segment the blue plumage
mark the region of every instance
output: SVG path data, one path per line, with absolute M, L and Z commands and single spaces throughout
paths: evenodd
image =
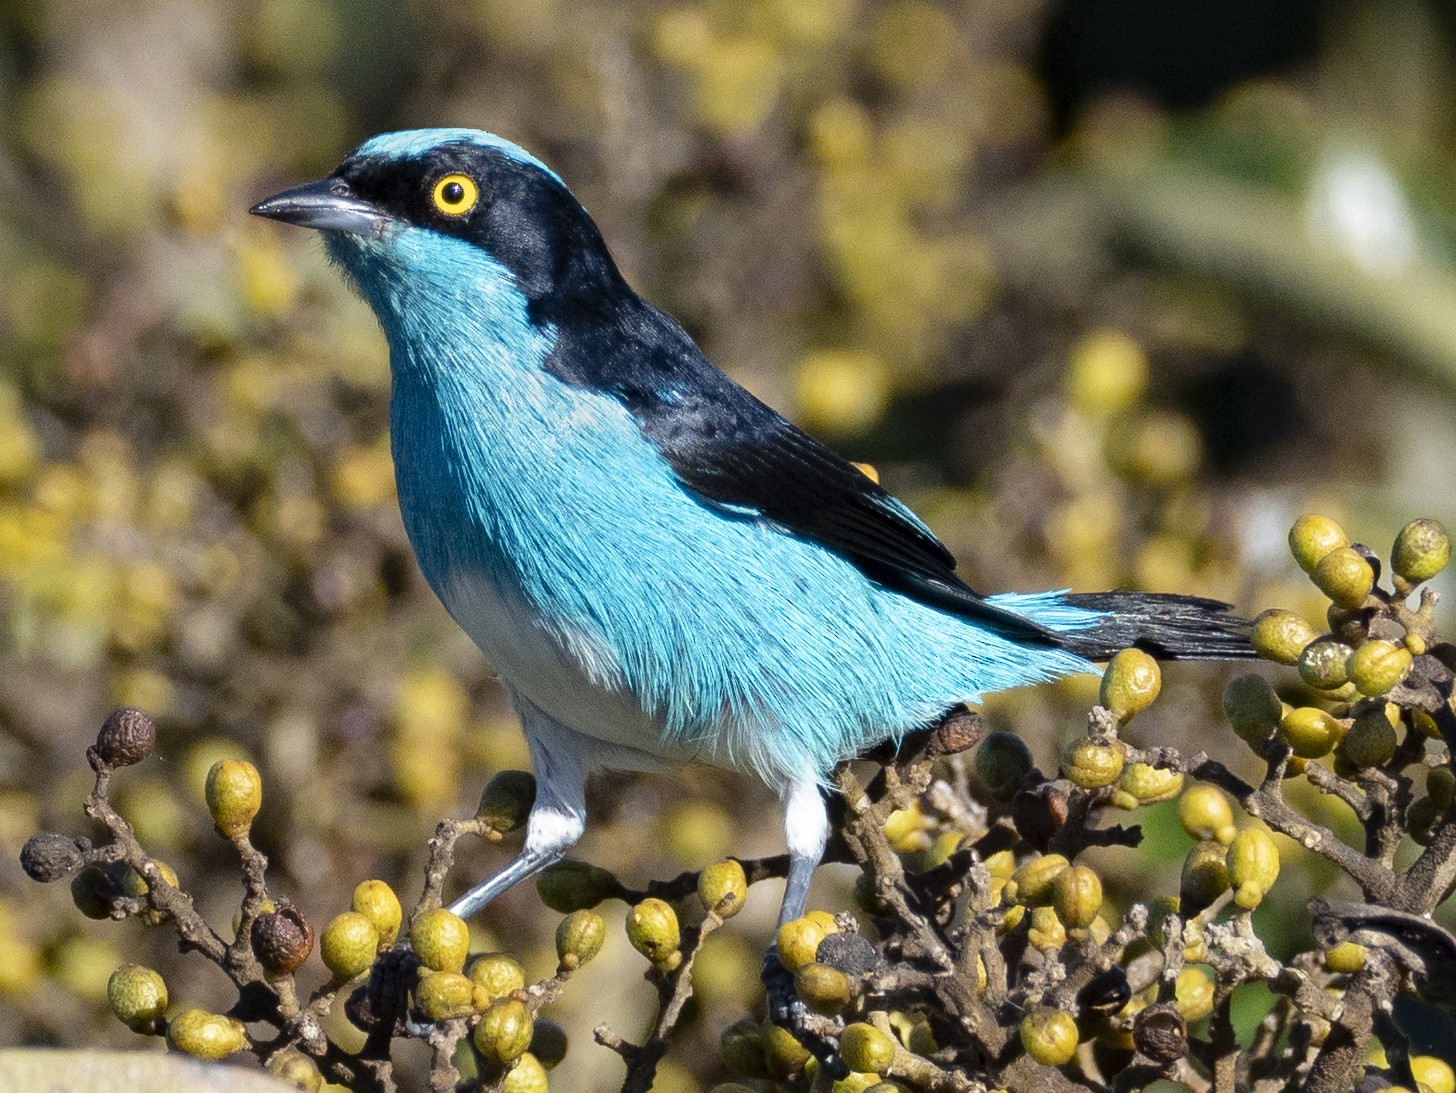
M 792 868 L 784 915 L 798 913 L 826 833 L 818 786 L 835 763 L 936 719 L 955 704 L 1006 688 L 1088 670 L 1090 658 L 1142 638 L 1169 655 L 1241 655 L 1247 646 L 1219 605 L 1177 597 L 980 596 L 954 577 L 954 559 L 909 509 L 758 401 L 709 364 L 677 324 L 636 296 L 619 275 L 594 224 L 555 174 L 508 141 L 471 130 L 426 130 L 380 136 L 362 146 L 329 180 L 274 196 L 254 211 L 325 231 L 327 249 L 375 311 L 389 341 L 393 374 L 392 443 L 405 526 L 429 585 L 487 656 L 519 707 L 540 785 L 522 857 L 455 905 L 464 914 L 564 853 L 584 824 L 583 779 L 600 766 L 650 769 L 694 759 L 755 773 L 784 794 Z

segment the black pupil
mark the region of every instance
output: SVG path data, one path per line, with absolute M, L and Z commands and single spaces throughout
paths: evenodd
M 461 183 L 452 181 L 446 184 L 442 192 L 443 197 L 446 203 L 452 205 L 459 204 L 464 200 L 465 194 L 465 189 Z

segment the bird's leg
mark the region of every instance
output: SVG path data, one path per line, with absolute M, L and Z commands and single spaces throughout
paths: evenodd
M 803 915 L 814 870 L 822 859 L 828 836 L 828 819 L 825 804 L 816 781 L 810 778 L 791 781 L 783 795 L 784 828 L 790 861 L 785 891 L 778 920 L 779 927 Z
M 783 794 L 784 825 L 790 861 L 785 891 L 778 921 L 779 927 L 804 915 L 812 874 L 822 858 L 828 835 L 827 810 L 817 782 L 810 777 L 791 781 Z M 793 975 L 782 965 L 775 942 L 766 953 L 762 976 L 767 991 L 770 1019 L 788 1029 L 837 1076 L 847 1072 L 830 1043 L 806 1027 L 807 1006 L 795 996 Z
M 522 852 L 502 870 L 475 886 L 451 904 L 449 910 L 467 919 L 510 888 L 558 861 L 579 838 L 585 827 L 585 783 L 590 764 L 579 734 L 559 724 L 524 699 L 517 700 L 537 782 L 536 797 L 527 822 L 527 834 Z

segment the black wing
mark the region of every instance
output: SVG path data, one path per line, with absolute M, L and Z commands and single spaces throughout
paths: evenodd
M 767 407 L 709 362 L 673 319 L 637 298 L 622 303 L 610 322 L 557 322 L 558 341 L 546 368 L 567 382 L 613 393 L 625 405 L 685 486 L 707 502 L 756 514 L 841 554 L 873 580 L 926 604 L 986 623 L 1007 636 L 1048 645 L 1061 644 L 1058 635 L 1019 615 L 991 604 L 955 576 L 955 557 L 906 506 L 855 467 Z

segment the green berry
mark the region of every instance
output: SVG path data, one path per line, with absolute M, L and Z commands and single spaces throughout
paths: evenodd
M 1319 515 L 1303 515 L 1296 520 L 1289 533 L 1289 545 L 1294 558 L 1305 572 L 1312 572 L 1322 559 L 1335 550 L 1349 545 L 1350 540 L 1340 525 L 1330 518 Z
M 1076 1052 L 1079 1041 L 1077 1026 L 1070 1014 L 1056 1007 L 1041 1006 L 1034 1009 L 1022 1020 L 1019 1031 L 1022 1045 L 1028 1054 L 1037 1061 L 1047 1066 L 1061 1066 L 1071 1061 Z
M 360 883 L 353 892 L 352 903 L 353 910 L 365 916 L 374 927 L 378 935 L 380 948 L 387 948 L 396 940 L 402 921 L 402 909 L 398 898 L 389 885 L 381 880 L 367 880 Z
M 565 969 L 574 971 L 594 958 L 600 951 L 604 943 L 606 932 L 605 920 L 596 911 L 583 909 L 571 913 L 562 920 L 556 931 L 556 948 L 560 965 Z
M 699 876 L 697 888 L 699 897 L 706 911 L 714 913 L 725 919 L 735 916 L 746 902 L 747 890 L 747 879 L 741 864 L 733 859 L 726 859 L 706 868 Z
M 1322 637 L 1308 644 L 1301 653 L 1298 662 L 1298 670 L 1303 679 L 1309 686 L 1323 690 L 1336 690 L 1348 682 L 1347 667 L 1352 651 L 1350 647 L 1332 637 Z
M 654 964 L 660 966 L 670 963 L 675 956 L 679 956 L 680 932 L 676 914 L 670 904 L 654 897 L 648 897 L 629 910 L 626 923 L 628 939 L 633 946 Z
M 1247 673 L 1232 680 L 1225 688 L 1222 699 L 1225 716 L 1238 736 L 1251 744 L 1260 745 L 1274 732 L 1282 718 L 1282 704 L 1270 685 L 1262 676 Z
M 475 1012 L 474 1003 L 474 984 L 462 973 L 450 971 L 430 971 L 422 976 L 416 988 L 416 1005 L 429 1021 L 438 1022 L 468 1016 Z
M 1370 564 L 1360 552 L 1351 547 L 1345 546 L 1332 551 L 1319 562 L 1310 575 L 1315 584 L 1337 606 L 1349 609 L 1360 607 L 1372 591 L 1374 584 L 1374 572 Z
M 1276 881 L 1280 870 L 1280 861 L 1277 848 L 1271 837 L 1260 828 L 1248 828 L 1235 837 L 1228 849 L 1228 863 L 1230 882 L 1235 892 L 1235 902 L 1245 910 L 1251 910 L 1259 904 Z
M 1096 742 L 1091 738 L 1083 738 L 1074 741 L 1063 750 L 1061 761 L 1061 772 L 1078 787 L 1085 789 L 1092 789 L 1110 785 L 1121 775 L 1125 762 L 1123 753 L 1116 745 Z
M 322 935 L 320 944 L 321 956 L 325 965 L 339 982 L 345 982 L 362 974 L 372 966 L 379 948 L 379 937 L 376 929 L 367 917 L 351 910 L 336 916 L 328 925 Z
M 168 1024 L 167 1039 L 176 1050 L 203 1060 L 218 1060 L 243 1050 L 248 1046 L 244 1023 L 232 1017 L 212 1013 L 196 1008 L 189 1008 L 171 1019 Z
M 230 839 L 237 839 L 246 835 L 261 806 L 262 794 L 261 776 L 254 765 L 244 760 L 223 760 L 214 764 L 208 772 L 205 787 L 205 798 L 215 826 L 221 834 Z
M 128 963 L 120 966 L 110 976 L 107 986 L 107 1000 L 113 1014 L 134 1032 L 156 1034 L 168 1005 L 168 992 L 163 978 L 155 970 L 136 964 Z
M 832 1014 L 842 1012 L 848 1008 L 854 997 L 853 985 L 846 974 L 838 969 L 818 962 L 812 962 L 802 965 L 793 972 L 796 994 L 818 1012 Z
M 548 1081 L 545 1069 L 542 1064 L 528 1051 L 519 1057 L 515 1065 L 507 1073 L 501 1087 L 503 1093 L 548 1093 Z
M 543 871 L 537 878 L 537 889 L 543 904 L 564 915 L 576 910 L 593 908 L 603 901 L 617 894 L 619 887 L 615 877 L 608 871 L 584 862 L 573 860 L 564 860 Z
M 986 737 L 975 753 L 974 763 L 977 776 L 996 799 L 1005 801 L 1014 796 L 1035 765 L 1030 749 L 1022 739 L 1010 733 L 996 732 Z
M 525 987 L 525 972 L 520 962 L 508 954 L 500 952 L 489 952 L 472 957 L 466 969 L 466 975 L 474 985 L 474 1003 L 476 1008 L 482 1011 L 491 1003 Z
M 1161 671 L 1155 659 L 1141 649 L 1129 648 L 1117 653 L 1108 664 L 1101 681 L 1100 702 L 1119 722 L 1125 722 L 1152 703 L 1158 696 L 1161 686 Z
M 843 1060 L 852 1070 L 864 1073 L 883 1074 L 893 1063 L 897 1048 L 895 1041 L 875 1026 L 862 1022 L 855 1022 L 846 1026 L 840 1037 L 840 1053 Z
M 1362 694 L 1369 696 L 1378 696 L 1386 694 L 1402 682 L 1412 667 L 1413 659 L 1411 651 L 1403 645 L 1397 645 L 1390 641 L 1374 639 L 1365 641 L 1349 656 L 1349 679 Z
M 462 972 L 469 949 L 469 929 L 465 922 L 447 909 L 437 908 L 417 916 L 411 926 L 411 945 L 423 966 L 440 971 Z
M 1437 575 L 1450 562 L 1451 544 L 1449 533 L 1439 521 L 1427 517 L 1413 521 L 1400 531 L 1395 541 L 1391 557 L 1392 568 L 1396 575 L 1411 585 L 1419 584 Z
M 524 826 L 535 800 L 536 786 L 534 777 L 529 771 L 507 770 L 495 774 L 483 789 L 474 819 L 483 823 L 492 831 L 501 836 Z
M 533 1016 L 527 1006 L 517 998 L 498 1000 L 486 1010 L 473 1033 L 473 1041 L 478 1051 L 488 1060 L 498 1063 L 508 1063 L 523 1056 L 530 1047 L 533 1034 Z
M 267 1068 L 270 1073 L 284 1082 L 308 1093 L 319 1093 L 323 1086 L 323 1077 L 315 1061 L 307 1055 L 293 1048 L 285 1048 L 271 1055 L 267 1063 Z

